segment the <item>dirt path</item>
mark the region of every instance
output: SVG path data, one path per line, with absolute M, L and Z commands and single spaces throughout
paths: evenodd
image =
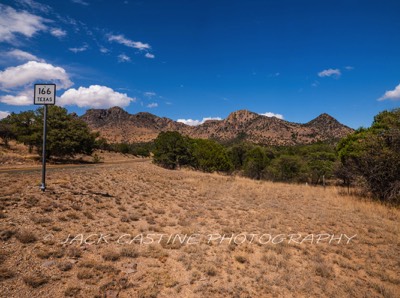
M 78 168 L 93 167 L 102 167 L 115 165 L 120 164 L 132 163 L 143 162 L 150 162 L 150 159 L 145 159 L 123 160 L 110 161 L 102 163 L 94 163 L 78 164 L 74 164 L 46 165 L 47 170 L 70 169 Z M 38 171 L 42 171 L 42 165 L 34 165 L 36 166 L 15 167 L 10 167 L 0 168 L 0 173 L 10 173 L 8 174 L 17 173 L 31 172 Z

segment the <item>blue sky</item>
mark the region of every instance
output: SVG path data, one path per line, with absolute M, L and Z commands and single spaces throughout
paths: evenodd
M 106 108 L 117 105 L 132 113 L 144 111 L 192 124 L 201 123 L 204 118 L 225 118 L 233 111 L 244 109 L 271 116 L 275 115 L 289 121 L 304 123 L 323 113 L 328 113 L 350 127 L 370 126 L 374 115 L 383 110 L 400 107 L 400 1 L 394 0 L 369 1 L 275 0 L 217 0 L 211 1 L 93 0 L 36 1 L 32 0 L 0 1 L 0 118 L 10 113 L 33 109 L 33 83 L 55 82 L 57 86 L 57 103 L 80 115 L 90 108 Z

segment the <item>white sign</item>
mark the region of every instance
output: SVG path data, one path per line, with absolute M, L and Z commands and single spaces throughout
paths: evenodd
M 56 94 L 56 85 L 54 84 L 35 84 L 34 89 L 34 104 L 37 105 L 53 105 L 55 104 Z

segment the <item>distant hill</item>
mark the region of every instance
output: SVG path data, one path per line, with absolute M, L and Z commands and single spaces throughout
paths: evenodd
M 155 139 L 161 131 L 177 131 L 184 135 L 195 138 L 214 139 L 228 141 L 240 138 L 254 143 L 270 145 L 286 145 L 305 144 L 318 141 L 337 140 L 353 132 L 354 130 L 342 124 L 328 114 L 322 114 L 308 123 L 302 124 L 290 122 L 273 117 L 269 117 L 245 110 L 240 110 L 232 113 L 224 120 L 210 120 L 198 126 L 189 126 L 164 117 L 159 117 L 149 113 L 142 112 L 135 114 L 130 114 L 117 106 L 109 109 L 90 109 L 81 117 L 89 126 L 92 130 L 97 131 L 110 142 L 146 142 Z

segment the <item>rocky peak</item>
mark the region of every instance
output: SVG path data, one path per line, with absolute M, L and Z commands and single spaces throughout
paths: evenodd
M 323 113 L 314 119 L 305 124 L 307 126 L 317 126 L 321 127 L 328 126 L 342 126 L 337 120 L 328 114 L 327 113 Z
M 96 127 L 102 126 L 106 123 L 111 122 L 119 122 L 124 121 L 129 118 L 129 113 L 119 107 L 111 107 L 113 108 L 105 109 L 89 109 L 81 118 L 91 126 Z
M 232 112 L 225 120 L 225 122 L 230 123 L 243 123 L 251 121 L 259 117 L 260 117 L 260 115 L 256 113 L 246 110 L 237 110 L 239 111 Z
M 305 127 L 309 127 L 315 131 L 318 131 L 319 134 L 323 135 L 327 138 L 331 138 L 337 139 L 345 136 L 353 131 L 352 129 L 342 124 L 334 118 L 328 114 L 324 113 L 314 119 L 304 125 Z
M 125 115 L 129 113 L 125 111 L 125 110 L 120 107 L 117 106 L 113 106 L 115 107 L 112 107 L 107 110 L 106 110 L 108 114 L 113 115 Z

